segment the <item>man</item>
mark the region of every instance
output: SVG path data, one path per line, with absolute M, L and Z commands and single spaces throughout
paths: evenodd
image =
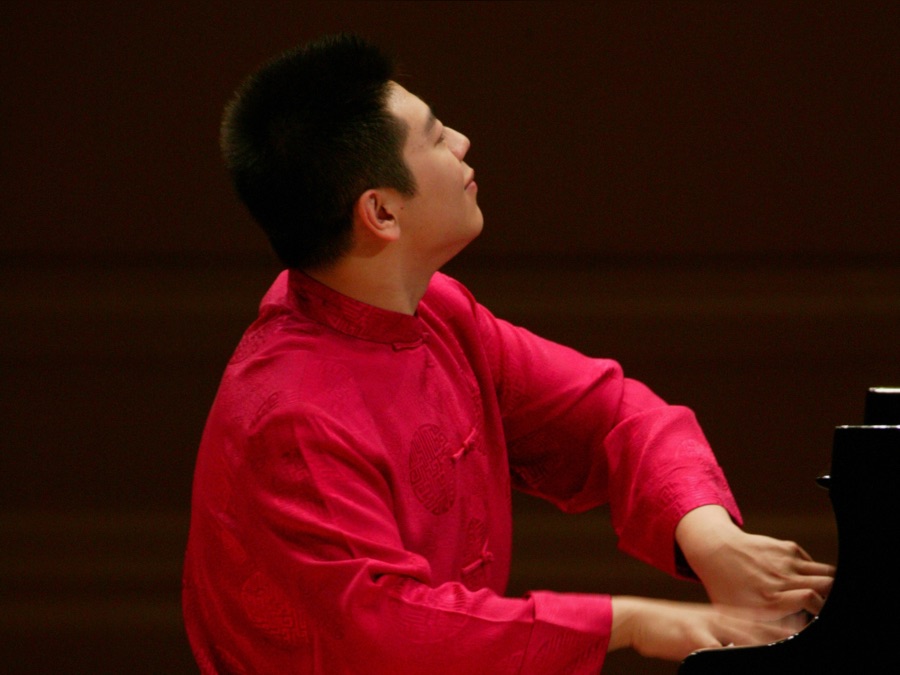
M 597 673 L 609 650 L 630 646 L 645 655 L 678 660 L 699 647 L 769 642 L 795 631 L 798 612 L 817 613 L 831 584 L 833 568 L 813 561 L 797 545 L 742 532 L 738 509 L 691 411 L 667 405 L 641 384 L 626 378 L 614 361 L 589 358 L 498 319 L 438 269 L 481 232 L 483 224 L 466 136 L 444 125 L 424 102 L 392 80 L 390 64 L 374 47 L 353 36 L 338 36 L 286 53 L 248 79 L 226 111 L 222 146 L 238 192 L 287 267 L 261 302 L 259 318 L 246 332 L 224 374 L 199 450 L 184 579 L 184 615 L 193 650 L 203 673 Z M 510 562 L 512 488 L 539 495 L 574 513 L 608 502 L 622 549 L 674 575 L 702 580 L 714 604 L 698 605 L 619 596 L 534 592 L 523 598 L 503 598 Z

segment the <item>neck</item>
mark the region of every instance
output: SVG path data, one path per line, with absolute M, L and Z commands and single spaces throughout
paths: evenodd
M 426 292 L 433 272 L 418 274 L 406 274 L 402 267 L 376 257 L 366 258 L 350 254 L 336 263 L 326 268 L 306 270 L 307 274 L 318 281 L 342 294 L 359 301 L 383 309 L 410 315 L 415 314 L 419 302 Z

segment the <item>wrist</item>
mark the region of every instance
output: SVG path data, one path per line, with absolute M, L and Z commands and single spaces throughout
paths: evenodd
M 702 579 L 702 564 L 735 537 L 744 533 L 734 522 L 725 508 L 718 505 L 706 505 L 694 509 L 685 514 L 676 526 L 675 539 L 678 547 L 690 568 Z
M 628 596 L 611 596 L 612 622 L 608 651 L 613 651 L 617 649 L 633 647 L 634 642 L 634 628 L 636 621 L 635 615 L 638 610 L 639 599 Z

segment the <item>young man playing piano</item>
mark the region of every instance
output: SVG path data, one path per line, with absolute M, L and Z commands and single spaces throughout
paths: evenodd
M 239 194 L 287 267 L 262 300 L 259 317 L 244 335 L 224 375 L 204 433 L 197 462 L 183 592 L 185 620 L 194 653 L 203 673 L 466 673 L 597 673 L 608 650 L 630 647 L 645 655 L 678 660 L 699 647 L 770 642 L 796 631 L 798 612 L 818 613 L 832 580 L 833 568 L 813 561 L 795 544 L 742 532 L 738 510 L 705 439 L 689 409 L 668 405 L 609 360 L 587 357 L 497 319 L 459 284 L 437 271 L 482 231 L 474 171 L 464 162 L 470 140 L 435 117 L 426 104 L 393 80 L 389 61 L 358 37 L 327 38 L 277 58 L 246 82 L 226 111 L 222 148 Z M 538 591 L 521 598 L 503 597 L 511 560 L 511 489 L 538 495 L 573 513 L 608 502 L 621 549 L 676 576 L 699 578 L 713 602 L 706 606 L 642 598 Z

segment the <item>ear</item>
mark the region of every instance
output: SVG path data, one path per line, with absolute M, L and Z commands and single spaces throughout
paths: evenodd
M 370 235 L 385 243 L 397 240 L 400 234 L 398 216 L 402 207 L 402 199 L 398 193 L 389 189 L 370 189 L 361 194 L 355 204 L 354 211 L 354 219 L 358 226 Z

